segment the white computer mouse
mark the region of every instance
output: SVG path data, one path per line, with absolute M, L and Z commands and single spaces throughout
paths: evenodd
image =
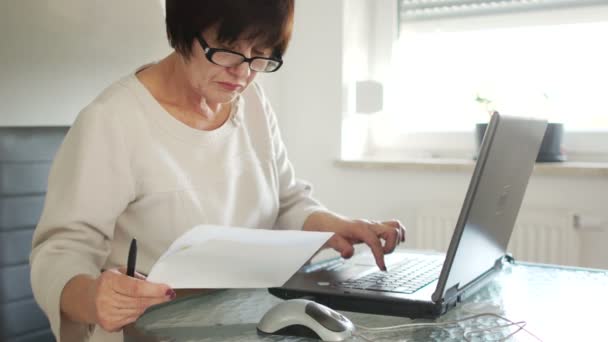
M 342 341 L 352 336 L 355 330 L 353 323 L 347 318 L 341 314 L 325 306 L 310 300 L 302 299 L 290 299 L 282 302 L 276 305 L 266 312 L 258 324 L 257 329 L 260 333 L 293 336 L 297 336 L 314 338 L 326 341 Z

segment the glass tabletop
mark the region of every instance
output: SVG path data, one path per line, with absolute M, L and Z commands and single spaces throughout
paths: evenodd
M 608 307 L 606 292 L 608 288 L 608 271 L 533 264 L 516 263 L 504 270 L 483 288 L 436 320 L 412 319 L 400 317 L 377 315 L 340 311 L 357 325 L 355 335 L 347 341 L 492 341 L 504 339 L 517 330 L 517 326 L 496 328 L 509 322 L 495 316 L 483 316 L 439 327 L 402 328 L 383 331 L 369 331 L 362 327 L 385 327 L 411 323 L 440 322 L 448 323 L 483 313 L 492 313 L 505 317 L 514 322 L 525 322 L 525 327 L 531 334 L 522 330 L 510 337 L 508 341 L 589 341 L 608 340 L 605 317 L 605 311 Z M 166 341 L 180 342 L 209 341 L 313 341 L 307 338 L 266 335 L 259 335 L 256 329 L 257 324 L 266 311 L 282 300 L 269 294 L 266 289 L 232 289 L 180 298 L 170 303 L 155 307 L 146 312 L 136 323 L 125 330 L 125 341 L 131 342 Z

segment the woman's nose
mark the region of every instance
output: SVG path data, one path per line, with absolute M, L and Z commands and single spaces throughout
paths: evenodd
M 250 64 L 246 62 L 242 62 L 242 63 L 228 69 L 234 74 L 241 77 L 245 77 L 245 78 L 249 76 L 251 72 L 249 65 Z

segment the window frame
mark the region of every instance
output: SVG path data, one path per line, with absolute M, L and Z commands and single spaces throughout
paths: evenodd
M 352 108 L 346 108 L 343 129 L 343 136 L 350 136 L 353 142 L 352 136 L 365 136 L 364 146 L 357 149 L 358 159 L 389 159 L 436 158 L 471 158 L 475 153 L 476 146 L 473 126 L 470 132 L 452 132 L 402 133 L 395 135 L 390 143 L 379 143 L 377 138 L 379 133 L 377 122 L 383 120 L 383 113 L 373 114 L 363 118 L 361 114 L 353 113 Z M 374 1 L 368 18 L 371 29 L 368 46 L 371 50 L 368 56 L 369 63 L 368 78 L 379 80 L 386 86 L 387 77 L 391 69 L 392 46 L 398 37 L 399 27 L 397 1 Z M 563 142 L 568 161 L 608 162 L 608 131 L 592 132 L 581 132 L 565 130 Z M 574 8 L 564 8 L 552 10 L 552 15 L 543 18 L 543 24 L 562 23 L 565 17 L 571 20 L 578 16 L 577 22 L 605 20 L 608 16 L 608 5 Z M 459 29 L 470 29 L 479 25 L 492 23 L 493 27 L 508 27 L 511 14 L 505 14 L 503 20 L 496 21 L 496 18 L 485 16 L 464 20 L 460 18 L 441 19 L 444 29 L 448 26 L 453 27 L 457 21 L 462 24 Z M 522 14 L 522 24 L 533 25 L 537 19 L 540 11 Z M 436 29 L 438 23 L 420 21 L 415 24 L 422 30 Z M 353 153 L 346 153 L 344 145 L 342 157 L 353 158 Z M 345 123 L 353 120 L 367 123 L 354 125 Z M 352 133 L 353 127 L 357 127 L 358 133 Z M 350 143 L 343 139 L 343 145 Z M 351 132 L 344 132 L 350 128 Z

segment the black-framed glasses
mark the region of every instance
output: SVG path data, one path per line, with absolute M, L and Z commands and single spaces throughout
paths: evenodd
M 225 67 L 234 67 L 239 65 L 244 62 L 248 63 L 251 70 L 258 72 L 264 72 L 268 73 L 277 71 L 284 62 L 279 58 L 261 57 L 253 57 L 249 58 L 238 52 L 226 49 L 216 48 L 211 48 L 200 34 L 197 37 L 207 59 L 214 64 Z

